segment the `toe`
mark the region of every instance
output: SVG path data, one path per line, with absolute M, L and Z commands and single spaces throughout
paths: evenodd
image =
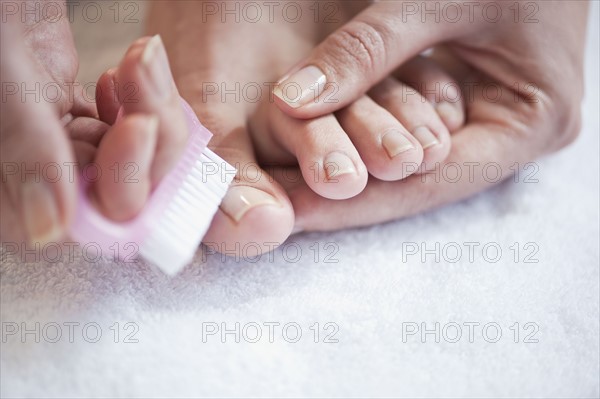
M 376 103 L 369 96 L 364 96 L 354 103 L 337 113 L 338 120 L 356 147 L 365 163 L 370 174 L 379 179 L 388 181 L 403 179 L 416 171 L 423 160 L 423 150 L 418 140 L 388 111 Z
M 311 189 L 321 196 L 331 199 L 346 199 L 358 195 L 365 188 L 368 178 L 367 169 L 354 145 L 333 114 L 309 120 L 296 119 L 288 116 L 275 107 L 270 108 L 268 133 L 272 138 L 273 142 L 287 151 L 296 158 L 304 179 Z
M 436 62 L 428 57 L 418 56 L 405 64 L 393 74 L 400 80 L 415 89 L 434 106 L 435 110 L 450 132 L 454 132 L 464 125 L 466 119 L 464 100 L 458 82 Z
M 253 257 L 270 251 L 284 242 L 291 233 L 294 223 L 294 212 L 287 195 L 281 186 L 271 178 L 269 174 L 259 166 L 254 156 L 251 140 L 245 127 L 244 116 L 222 106 L 210 107 L 200 100 L 194 103 L 192 99 L 192 106 L 196 111 L 201 121 L 215 135 L 209 145 L 212 150 L 237 169 L 236 176 L 220 206 L 208 232 L 203 240 L 204 244 L 213 250 L 236 257 Z M 235 118 L 236 113 L 241 118 Z
M 371 90 L 370 95 L 374 101 L 387 110 L 403 125 L 420 144 L 423 150 L 423 160 L 421 170 L 428 170 L 433 168 L 447 157 L 450 151 L 450 137 L 448 129 L 439 116 L 430 102 L 414 89 L 392 78 L 387 78 Z

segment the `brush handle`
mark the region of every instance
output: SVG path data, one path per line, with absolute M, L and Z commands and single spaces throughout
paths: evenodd
M 158 218 L 162 217 L 164 209 L 168 206 L 170 201 L 188 172 L 194 167 L 194 161 L 199 159 L 213 135 L 200 122 L 192 109 L 186 101 L 181 99 L 182 105 L 189 131 L 189 138 L 180 160 L 163 179 L 152 193 L 141 212 L 134 218 L 126 222 L 115 222 L 102 215 L 91 202 L 88 194 L 89 184 L 80 176 L 78 201 L 74 220 L 70 232 L 71 237 L 84 245 L 89 244 L 94 244 L 98 246 L 104 255 L 117 254 L 120 259 L 131 256 L 131 251 L 123 251 L 133 245 L 139 248 Z M 123 111 L 121 107 L 116 121 L 121 117 Z M 119 246 L 116 251 L 115 244 Z

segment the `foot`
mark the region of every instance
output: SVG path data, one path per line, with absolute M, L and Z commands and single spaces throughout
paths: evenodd
M 181 94 L 193 108 L 200 120 L 214 135 L 208 146 L 237 169 L 238 173 L 221 205 L 203 242 L 213 250 L 232 255 L 249 257 L 269 251 L 286 240 L 294 227 L 294 214 L 292 206 L 284 189 L 258 164 L 252 140 L 247 128 L 248 116 L 256 112 L 260 100 L 269 98 L 277 75 L 292 65 L 312 48 L 313 41 L 305 41 L 316 30 L 311 18 L 305 20 L 306 24 L 290 24 L 279 17 L 271 23 L 266 17 L 255 23 L 242 20 L 238 22 L 230 15 L 223 24 L 220 13 L 208 15 L 203 2 L 152 2 L 148 20 L 149 34 L 160 33 L 166 46 L 176 82 Z M 259 101 L 247 100 L 258 95 Z
M 268 173 L 271 165 L 300 165 L 303 176 L 315 191 L 328 198 L 348 198 L 360 192 L 366 184 L 368 171 L 380 178 L 391 180 L 403 178 L 416 171 L 423 162 L 433 162 L 444 157 L 449 149 L 448 130 L 432 106 L 419 95 L 413 96 L 408 107 L 395 107 L 391 100 L 409 89 L 391 78 L 368 97 L 342 112 L 312 121 L 293 120 L 277 110 L 270 94 L 275 78 L 313 48 L 334 25 L 317 24 L 310 18 L 293 25 L 283 20 L 233 23 L 233 18 L 223 24 L 219 14 L 206 18 L 201 25 L 189 15 L 204 15 L 201 4 L 182 2 L 175 6 L 153 2 L 149 20 L 150 33 L 161 33 L 166 44 L 176 81 L 182 95 L 192 106 L 201 120 L 215 135 L 210 145 L 214 151 L 239 169 L 235 181 L 224 200 L 205 239 L 206 244 L 221 252 L 246 255 L 268 251 L 288 237 L 294 225 L 294 212 L 285 191 Z M 346 10 L 338 25 L 358 10 Z M 242 89 L 259 86 L 258 102 L 255 92 Z M 420 126 L 429 128 L 436 139 L 424 133 Z M 176 33 L 172 28 L 176 20 L 181 27 Z M 436 71 L 433 66 L 426 69 L 431 76 Z M 420 79 L 432 79 L 425 73 L 421 73 Z M 416 115 L 412 119 L 407 116 L 411 109 Z M 258 48 L 249 46 L 249 42 L 259 44 Z M 258 167 L 259 163 L 268 166 L 266 170 Z M 203 50 L 191 52 L 190 47 Z
M 369 93 L 337 113 L 310 120 L 297 119 L 287 116 L 271 103 L 266 103 L 250 122 L 260 160 L 267 163 L 275 159 L 291 164 L 296 161 L 308 186 L 317 194 L 330 199 L 347 199 L 360 193 L 366 185 L 369 174 L 380 180 L 391 181 L 400 180 L 433 167 L 447 157 L 450 150 L 450 133 L 463 125 L 464 113 L 458 84 L 433 61 L 425 57 L 417 57 L 372 89 Z M 293 87 L 296 83 L 284 81 L 276 87 L 274 92 L 277 97 L 285 97 L 286 87 Z

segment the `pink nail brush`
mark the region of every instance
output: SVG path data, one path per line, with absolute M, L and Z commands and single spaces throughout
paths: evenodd
M 167 274 L 174 275 L 191 261 L 235 175 L 236 169 L 206 147 L 213 134 L 202 125 L 189 105 L 182 98 L 182 104 L 188 124 L 189 138 L 185 149 L 179 161 L 153 191 L 143 209 L 134 219 L 126 222 L 114 222 L 102 215 L 90 202 L 85 185 L 81 184 L 75 219 L 71 229 L 71 237 L 83 244 L 94 243 L 98 245 L 104 254 L 115 254 L 115 245 L 118 245 L 117 257 L 122 259 L 131 256 L 131 251 L 124 251 L 123 248 L 136 248 L 139 255 L 147 261 L 157 266 Z

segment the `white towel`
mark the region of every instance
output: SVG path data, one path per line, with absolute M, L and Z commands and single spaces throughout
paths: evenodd
M 281 249 L 254 262 L 199 256 L 193 264 L 172 280 L 141 264 L 69 262 L 19 263 L 5 256 L 1 268 L 1 396 L 6 397 L 187 397 L 296 396 L 500 397 L 519 396 L 552 397 L 599 397 L 599 152 L 598 5 L 594 6 L 588 46 L 584 127 L 580 139 L 571 147 L 537 162 L 536 183 L 524 183 L 528 171 L 522 172 L 519 184 L 510 181 L 472 199 L 407 220 L 343 232 L 295 236 Z M 421 245 L 434 250 L 439 242 L 439 262 L 430 253 L 422 263 Z M 480 242 L 469 260 L 469 242 Z M 458 248 L 463 252 L 455 263 Z

